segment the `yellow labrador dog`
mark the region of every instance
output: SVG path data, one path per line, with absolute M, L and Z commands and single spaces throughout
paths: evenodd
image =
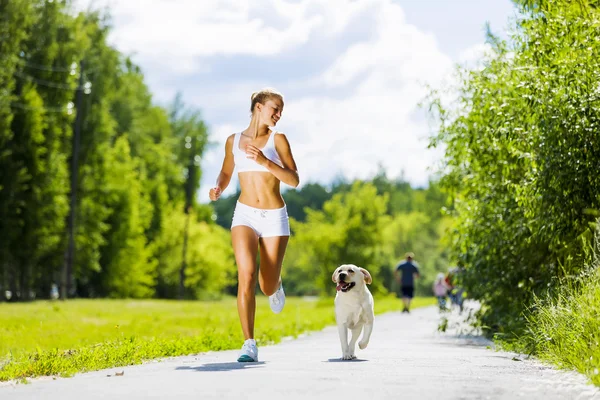
M 374 301 L 372 296 L 366 285 L 372 283 L 372 278 L 369 272 L 365 269 L 352 264 L 345 264 L 338 267 L 334 272 L 332 276 L 333 282 L 337 284 L 337 293 L 335 299 L 335 313 L 342 351 L 342 359 L 347 360 L 356 359 L 355 350 L 355 345 L 364 326 L 364 331 L 361 340 L 358 344 L 360 349 L 364 349 L 367 347 L 373 327 L 374 317 Z M 350 342 L 348 344 L 348 329 L 352 334 Z

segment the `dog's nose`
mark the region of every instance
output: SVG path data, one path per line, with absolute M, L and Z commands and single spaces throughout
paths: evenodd
M 339 275 L 339 279 L 340 281 L 344 281 L 347 276 L 347 274 L 345 273 L 340 273 Z

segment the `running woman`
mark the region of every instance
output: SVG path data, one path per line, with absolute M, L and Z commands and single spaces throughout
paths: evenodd
M 216 201 L 229 184 L 234 170 L 237 169 L 238 177 L 241 190 L 234 212 L 231 228 L 232 243 L 238 270 L 237 308 L 245 341 L 237 361 L 242 362 L 258 362 L 258 351 L 254 335 L 255 307 L 255 289 L 257 277 L 262 292 L 269 297 L 269 303 L 273 312 L 280 313 L 285 305 L 285 295 L 281 280 L 281 268 L 290 233 L 289 221 L 286 206 L 280 191 L 281 182 L 296 188 L 299 183 L 299 176 L 289 143 L 285 135 L 274 129 L 282 114 L 284 106 L 284 100 L 282 94 L 271 88 L 266 88 L 252 94 L 250 107 L 251 119 L 248 127 L 243 131 L 230 135 L 226 142 L 224 159 L 215 187 L 210 189 L 209 196 L 212 201 Z M 260 248 L 260 269 L 255 261 Z

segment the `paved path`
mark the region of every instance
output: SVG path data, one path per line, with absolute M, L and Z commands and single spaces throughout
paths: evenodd
M 0 400 L 42 399 L 46 400 L 145 399 L 259 399 L 263 400 L 320 399 L 441 399 L 445 400 L 462 399 L 600 399 L 599 389 L 587 384 L 586 378 L 576 373 L 559 371 L 532 360 L 522 360 L 514 354 L 490 350 L 490 343 L 478 337 L 437 332 L 438 312 L 433 307 L 414 310 L 411 314 L 389 313 L 376 317 L 374 332 L 368 349 L 356 351 L 359 359 L 355 361 L 340 361 L 340 348 L 336 327 L 330 327 L 299 339 L 259 348 L 260 363 L 235 363 L 237 351 L 212 352 L 163 360 L 142 365 L 81 374 L 71 378 L 45 378 L 33 380 L 30 385 L 0 384 Z

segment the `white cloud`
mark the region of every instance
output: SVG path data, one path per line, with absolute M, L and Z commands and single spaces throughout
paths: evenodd
M 288 134 L 303 181 L 327 182 L 341 174 L 348 178 L 368 178 L 377 172 L 379 163 L 385 166 L 391 178 L 404 174 L 405 178 L 416 184 L 425 185 L 430 174 L 428 167 L 432 165 L 438 155 L 426 150 L 428 130 L 426 119 L 420 116 L 417 104 L 426 94 L 425 82 L 435 84 L 441 81 L 452 65 L 451 60 L 440 52 L 433 37 L 405 23 L 401 7 L 388 1 L 372 1 L 374 7 L 369 11 L 375 14 L 377 25 L 374 37 L 351 46 L 337 58 L 329 68 L 307 82 L 314 89 L 304 98 L 287 100 L 280 128 Z M 334 99 L 320 94 L 320 86 L 349 88 L 348 96 Z
M 492 54 L 494 50 L 490 44 L 486 43 L 481 43 L 470 47 L 464 50 L 459 54 L 457 62 L 464 67 L 470 69 L 476 69 L 480 70 L 484 68 L 483 61 L 485 56 Z
M 307 41 L 311 32 L 323 22 L 321 15 L 305 15 L 306 4 L 302 3 L 297 6 L 283 2 L 273 1 L 280 6 L 271 9 L 282 13 L 273 12 L 264 18 L 255 17 L 252 13 L 260 11 L 262 7 L 269 6 L 270 1 L 228 0 L 80 0 L 76 3 L 81 9 L 90 5 L 97 6 L 108 5 L 117 27 L 111 39 L 125 53 L 135 53 L 141 63 L 150 62 L 169 68 L 176 73 L 210 72 L 199 60 L 203 57 L 233 54 L 247 54 L 264 56 L 273 55 Z M 269 24 L 273 19 L 283 23 L 283 28 L 278 29 Z
M 219 143 L 208 151 L 203 161 L 203 176 L 200 198 L 206 202 L 208 189 L 213 184 L 221 166 L 226 136 L 246 128 L 250 93 L 260 87 L 269 85 L 270 76 L 243 80 L 237 76 L 217 75 L 211 57 L 228 54 L 234 64 L 237 56 L 251 55 L 268 63 L 279 57 L 288 56 L 301 47 L 307 55 L 307 62 L 328 60 L 321 69 L 308 76 L 290 68 L 276 86 L 285 94 L 291 92 L 296 95 L 287 97 L 284 115 L 278 127 L 288 135 L 301 175 L 301 182 L 317 181 L 325 184 L 341 174 L 349 178 L 367 178 L 373 175 L 381 163 L 392 178 L 403 174 L 412 184 L 425 185 L 431 172 L 429 168 L 439 160 L 439 151 L 427 150 L 429 129 L 424 113 L 416 105 L 428 93 L 423 84 L 439 85 L 451 71 L 453 62 L 439 47 L 435 36 L 408 23 L 401 6 L 392 0 L 168 0 L 109 0 L 112 5 L 111 13 L 115 16 L 115 29 L 112 40 L 120 50 L 137 54 L 135 60 L 144 67 L 153 92 L 170 94 L 176 89 L 162 82 L 170 74 L 189 74 L 190 83 L 198 73 L 218 77 L 215 85 L 223 89 L 208 95 L 184 90 L 186 100 L 201 108 L 207 114 L 220 116 L 207 121 L 211 127 L 212 140 Z M 309 57 L 323 56 L 322 46 L 327 40 L 348 45 L 332 57 L 313 60 Z M 460 61 L 472 61 L 482 47 L 478 46 L 464 51 Z M 225 195 L 234 193 L 237 182 L 234 178 Z M 80 5 L 91 0 L 80 0 Z

